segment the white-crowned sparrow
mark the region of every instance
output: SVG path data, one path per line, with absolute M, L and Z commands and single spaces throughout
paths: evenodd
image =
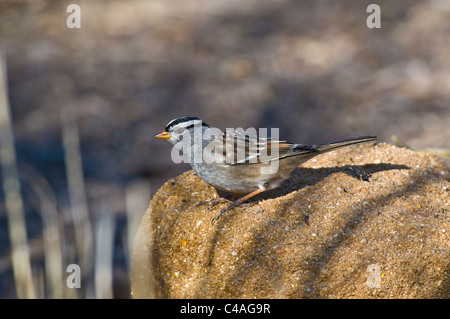
M 302 163 L 320 154 L 348 146 L 363 143 L 376 142 L 378 138 L 374 136 L 367 136 L 348 139 L 326 144 L 309 146 L 301 144 L 294 144 L 262 137 L 239 130 L 227 130 L 225 133 L 216 128 L 212 128 L 197 117 L 191 116 L 184 116 L 171 121 L 166 125 L 165 130 L 154 137 L 161 139 L 165 139 L 175 146 L 175 150 L 187 152 L 190 154 L 183 154 L 196 174 L 203 180 L 218 189 L 230 192 L 233 196 L 247 194 L 231 203 L 212 219 L 212 223 L 227 211 L 241 204 L 250 198 L 264 191 L 276 188 Z M 270 164 L 278 164 L 269 169 Z M 208 153 L 211 157 L 202 156 Z M 209 154 L 206 150 L 212 150 Z M 240 157 L 236 155 L 244 154 Z

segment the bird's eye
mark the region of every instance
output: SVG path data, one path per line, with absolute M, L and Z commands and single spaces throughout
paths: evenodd
M 176 133 L 178 135 L 182 135 L 186 129 L 183 127 L 178 127 L 174 128 L 174 133 Z

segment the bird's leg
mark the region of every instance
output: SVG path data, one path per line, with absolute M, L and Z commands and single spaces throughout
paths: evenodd
M 237 195 L 238 194 L 230 193 L 225 196 L 217 198 L 211 200 L 203 201 L 198 202 L 195 206 L 199 206 L 201 205 L 208 204 L 213 206 L 217 204 L 218 203 L 226 201 L 233 201 L 233 200 Z
M 226 212 L 232 209 L 237 206 L 241 205 L 243 202 L 256 195 L 264 191 L 262 190 L 264 189 L 258 189 L 236 200 L 231 203 L 226 207 L 222 209 L 220 213 L 218 214 L 212 219 L 211 224 L 215 224 L 213 223 L 218 219 Z

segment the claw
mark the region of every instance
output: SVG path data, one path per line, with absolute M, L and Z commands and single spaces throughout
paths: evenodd
M 211 220 L 211 225 L 214 225 L 214 222 L 219 219 L 222 214 L 222 212 L 218 214 Z
M 221 212 L 214 217 L 211 221 L 211 225 L 214 225 L 214 222 L 220 218 L 226 211 L 230 210 L 234 207 L 232 202 L 232 204 L 229 205 L 221 210 Z

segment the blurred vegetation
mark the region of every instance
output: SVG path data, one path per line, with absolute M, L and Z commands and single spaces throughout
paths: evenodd
M 170 146 L 152 138 L 170 119 L 183 115 L 195 115 L 217 127 L 280 127 L 280 138 L 299 143 L 321 143 L 357 135 L 377 135 L 388 141 L 393 134 L 413 148 L 450 148 L 450 54 L 450 2 L 446 0 L 380 1 L 382 29 L 369 29 L 366 25 L 368 1 L 345 0 L 302 1 L 284 0 L 242 1 L 197 0 L 187 1 L 163 0 L 82 1 L 9 0 L 0 2 L 0 47 L 7 69 L 9 103 L 3 104 L 11 114 L 10 121 L 2 122 L 2 129 L 10 130 L 15 152 L 14 165 L 18 174 L 9 174 L 10 168 L 2 170 L 2 181 L 9 178 L 19 183 L 23 213 L 8 213 L 7 186 L 0 195 L 0 298 L 12 298 L 33 295 L 37 297 L 129 298 L 129 259 L 133 233 L 152 195 L 166 180 L 189 168 L 170 162 Z M 16 244 L 27 252 L 21 256 L 29 261 L 33 294 L 26 294 L 14 278 L 19 270 L 14 267 L 14 245 L 8 224 L 13 214 L 24 217 L 21 222 L 26 230 Z M 82 273 L 82 289 L 66 288 L 67 264 L 79 263 Z M 66 28 L 66 8 L 72 2 L 81 6 L 81 29 Z M 25 238 L 28 244 L 24 247 L 20 244 Z

